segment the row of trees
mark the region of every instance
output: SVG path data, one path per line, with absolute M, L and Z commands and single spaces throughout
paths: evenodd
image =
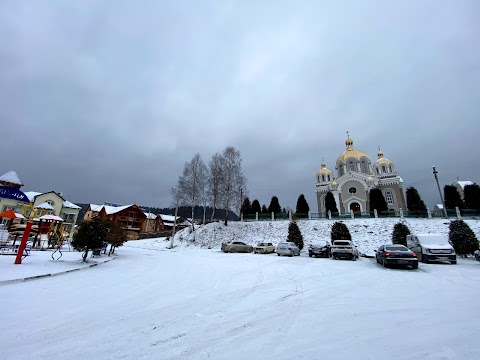
M 191 161 L 185 163 L 182 174 L 179 177 L 177 187 L 172 188 L 172 193 L 174 200 L 174 204 L 178 204 L 191 207 L 191 216 L 194 220 L 194 214 L 195 206 L 203 206 L 205 210 L 208 202 L 213 209 L 212 220 L 215 216 L 215 210 L 219 208 L 224 209 L 224 215 L 225 225 L 227 225 L 228 219 L 228 214 L 230 210 L 236 212 L 240 208 L 243 194 L 246 193 L 246 186 L 247 180 L 243 173 L 241 153 L 233 147 L 226 147 L 222 153 L 215 153 L 207 166 L 203 161 L 199 153 L 194 156 Z
M 453 209 L 457 207 L 461 209 L 480 209 L 480 186 L 476 184 L 472 184 L 470 185 L 466 185 L 463 190 L 463 200 L 455 186 L 451 185 L 446 185 L 444 188 L 444 195 L 445 207 L 448 209 Z
M 281 207 L 277 196 L 273 196 L 268 207 L 265 204 L 261 206 L 259 201 L 255 198 L 252 203 L 247 195 L 243 201 L 241 208 L 241 212 L 245 215 L 260 213 L 266 214 L 275 213 L 287 213 L 287 209 Z M 295 214 L 300 215 L 306 215 L 310 210 L 309 206 L 305 198 L 304 194 L 301 194 L 297 201 Z

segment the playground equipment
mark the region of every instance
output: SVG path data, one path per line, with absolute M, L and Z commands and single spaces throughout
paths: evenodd
M 53 260 L 59 260 L 62 256 L 61 248 L 64 243 L 66 238 L 66 234 L 64 231 L 64 224 L 61 222 L 56 221 L 58 222 L 52 222 L 50 226 L 50 230 L 48 234 L 49 244 L 56 248 L 54 252 L 53 252 L 51 256 Z M 58 258 L 53 257 L 58 251 L 59 255 Z

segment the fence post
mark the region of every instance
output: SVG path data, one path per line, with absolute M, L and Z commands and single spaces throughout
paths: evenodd
M 353 210 L 350 210 L 351 219 L 354 219 L 354 214 Z
M 401 207 L 399 210 L 400 214 L 400 218 L 403 219 L 404 217 L 403 209 Z
M 331 210 L 328 210 L 328 217 L 330 221 L 332 218 L 331 214 Z
M 374 217 L 377 218 L 378 218 L 378 213 L 377 209 L 374 209 Z
M 461 220 L 461 215 L 459 207 L 454 208 L 456 209 L 456 213 L 458 221 L 459 220 Z
M 271 215 L 271 220 L 274 221 L 275 220 L 274 213 L 272 210 Z
M 256 221 L 258 221 L 258 212 L 256 212 Z
M 432 214 L 430 209 L 427 209 L 427 215 L 428 219 L 432 219 Z
M 309 210 L 308 215 L 308 219 L 311 220 L 311 213 Z

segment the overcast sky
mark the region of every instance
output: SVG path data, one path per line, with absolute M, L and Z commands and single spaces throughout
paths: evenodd
M 249 197 L 267 205 L 275 194 L 283 207 L 295 208 L 298 195 L 304 193 L 312 210 L 316 212 L 315 177 L 323 158 L 333 171 L 336 158 L 345 150 L 346 130 L 350 131 L 356 148 L 366 152 L 374 163 L 379 144 L 387 157 L 393 161 L 406 186 L 416 186 L 429 208 L 440 201 L 431 166 L 436 165 L 442 186 L 459 179 L 480 182 L 478 143 L 480 130 L 480 0 L 327 1 L 241 1 L 217 0 L 195 1 L 135 1 L 103 0 L 53 1 L 0 0 L 0 137 L 2 151 L 0 175 L 14 169 L 24 183 L 23 191 L 58 191 L 71 201 L 100 203 L 104 201 L 162 207 L 171 206 L 170 188 L 175 185 L 186 161 L 199 152 L 205 162 L 229 145 L 241 151 Z

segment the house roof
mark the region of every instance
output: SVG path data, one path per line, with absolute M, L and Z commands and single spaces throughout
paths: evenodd
M 47 202 L 45 202 L 36 206 L 37 209 L 54 210 L 53 206 Z
M 175 217 L 176 216 L 171 215 L 159 214 L 159 215 L 161 218 L 163 222 L 172 222 L 173 224 Z M 177 216 L 177 219 L 181 218 Z
M 68 208 L 77 209 L 81 209 L 81 207 L 73 203 L 66 200 L 63 203 L 63 207 Z
M 0 177 L 0 182 L 10 183 L 11 184 L 23 186 L 24 185 L 19 178 L 16 172 L 12 170 L 1 176 Z
M 135 206 L 135 204 L 131 204 L 122 206 L 116 206 L 104 205 L 90 204 L 90 208 L 92 211 L 99 212 L 103 209 L 104 209 L 106 214 L 109 215 L 117 213 L 130 207 Z
M 458 184 L 463 190 L 465 186 L 469 185 L 473 185 L 474 183 L 471 181 L 457 181 L 456 184 Z
M 144 213 L 147 217 L 147 219 L 149 219 L 153 220 L 157 218 L 157 215 L 153 213 L 147 212 L 146 214 L 144 211 Z

